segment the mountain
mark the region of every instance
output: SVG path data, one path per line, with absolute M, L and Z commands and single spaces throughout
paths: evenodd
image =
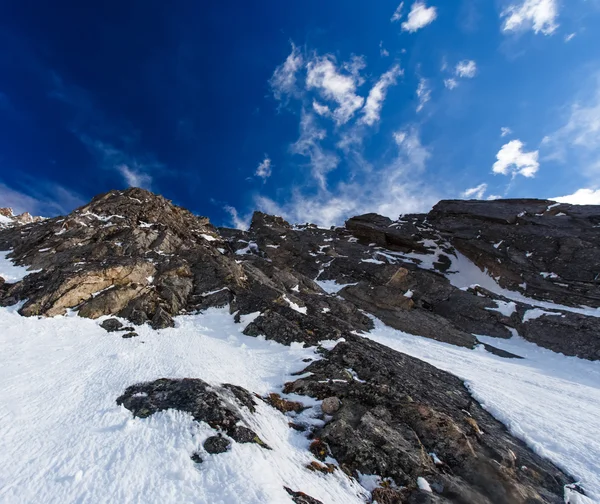
M 405 336 L 421 348 L 491 360 L 502 370 L 532 363 L 531 348 L 592 375 L 579 377 L 593 383 L 600 353 L 600 207 L 569 205 L 540 200 L 440 201 L 429 214 L 404 215 L 396 221 L 372 213 L 352 218 L 342 227 L 324 229 L 310 224 L 292 225 L 281 218 L 256 212 L 248 231 L 221 228 L 149 191 L 135 188 L 102 194 L 67 216 L 43 220 L 6 217 L 13 221 L 0 231 L 0 250 L 10 251 L 0 263 L 0 305 L 9 311 L 0 323 L 42 328 L 45 318 L 63 323 L 105 332 L 112 345 L 161 345 L 161 352 L 185 361 L 203 341 L 186 340 L 185 351 L 179 347 L 191 323 L 220 320 L 216 325 L 204 325 L 196 332 L 223 333 L 239 326 L 239 338 L 286 352 L 304 352 L 295 369 L 283 372 L 268 391 L 247 386 L 251 377 L 219 383 L 203 371 L 136 377 L 111 398 L 114 409 L 143 423 L 174 409 L 208 432 L 201 447 L 186 455 L 190 467 L 212 467 L 236 453 L 237 445 L 253 444 L 255 459 L 280 456 L 282 435 L 303 447 L 292 463 L 309 476 L 294 479 L 283 465 L 275 470 L 276 492 L 236 497 L 235 502 L 350 502 L 344 491 L 358 502 L 407 503 L 473 502 L 486 503 L 582 502 L 600 492 L 600 481 L 574 482 L 591 471 L 562 449 L 551 455 L 551 442 L 536 447 L 518 425 L 505 425 L 508 413 L 493 404 L 479 405 L 478 394 L 454 375 L 395 348 Z M 289 433 L 275 435 L 259 420 L 266 415 L 274 422 L 285 421 Z M 199 502 L 219 502 L 215 493 L 194 497 Z M 218 361 L 236 377 L 234 351 L 230 362 Z M 21 268 L 21 275 L 3 274 L 3 267 Z M 525 410 L 528 396 L 514 389 Z M 21 502 L 14 493 L 4 490 L 9 502 Z M 565 432 L 567 442 L 579 442 L 577 434 Z M 148 366 L 165 355 L 148 354 Z M 111 369 L 112 364 L 93 363 L 99 371 Z M 49 502 L 60 495 L 44 487 Z M 240 465 L 234 473 L 243 480 L 243 469 Z

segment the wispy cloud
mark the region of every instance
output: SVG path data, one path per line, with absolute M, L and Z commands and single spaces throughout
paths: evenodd
M 600 172 L 600 72 L 583 85 L 586 92 L 580 96 L 566 108 L 567 112 L 565 123 L 556 130 L 545 137 L 541 146 L 545 158 L 566 161 L 569 154 L 575 160 L 581 174 L 597 178 Z
M 418 113 L 423 109 L 426 103 L 430 100 L 431 96 L 431 91 L 428 80 L 424 78 L 420 78 L 416 93 L 418 100 L 418 104 L 416 110 Z
M 417 1 L 412 4 L 411 9 L 408 15 L 407 21 L 403 22 L 401 26 L 402 30 L 412 33 L 432 23 L 437 17 L 437 11 L 435 7 L 427 7 L 424 1 Z
M 379 45 L 380 51 L 380 56 L 383 57 L 388 57 L 390 54 L 388 50 L 383 46 L 383 41 L 380 41 Z
M 446 88 L 451 90 L 456 88 L 459 84 L 457 80 L 453 78 L 449 78 L 444 80 L 444 85 Z
M 147 189 L 151 189 L 152 181 L 152 177 L 148 174 L 135 169 L 131 168 L 126 164 L 116 166 L 117 171 L 119 171 L 127 183 L 131 187 L 137 187 Z
M 462 193 L 461 192 L 461 197 L 468 198 L 483 199 L 485 193 L 488 187 L 486 183 L 483 183 L 475 187 L 467 189 Z
M 524 0 L 523 2 L 511 5 L 502 12 L 501 17 L 505 20 L 501 29 L 505 32 L 517 32 L 531 29 L 536 33 L 542 33 L 546 35 L 550 35 L 554 33 L 558 27 L 557 19 L 558 17 L 558 5 L 557 0 Z
M 513 178 L 518 175 L 530 178 L 534 177 L 539 168 L 539 150 L 527 152 L 524 149 L 524 144 L 519 140 L 512 140 L 503 145 L 497 155 L 497 160 L 494 164 L 492 170 L 494 174 L 511 175 Z
M 304 60 L 299 48 L 292 42 L 292 51 L 281 65 L 276 68 L 269 82 L 274 96 L 278 100 L 283 100 L 290 96 L 298 93 L 299 91 L 296 86 L 296 74 L 303 66 Z
M 150 190 L 152 187 L 153 180 L 152 173 L 163 169 L 163 165 L 159 162 L 151 155 L 147 154 L 140 156 L 135 156 L 125 151 L 120 149 L 109 143 L 94 139 L 82 134 L 79 137 L 84 144 L 95 158 L 98 165 L 101 169 L 108 170 L 113 170 L 120 174 L 123 179 L 128 186 L 139 187 Z
M 336 66 L 334 58 L 330 55 L 315 57 L 307 63 L 306 89 L 316 89 L 323 98 L 337 104 L 336 108 L 332 110 L 332 116 L 338 125 L 347 123 L 359 108 L 363 107 L 364 99 L 356 93 L 357 87 L 360 77 L 359 73 L 362 67 L 362 62 L 354 61 L 353 65 L 345 65 L 345 70 L 351 73 L 344 73 Z
M 363 115 L 359 122 L 372 126 L 380 120 L 380 113 L 389 87 L 396 84 L 398 77 L 402 75 L 403 71 L 398 64 L 396 64 L 386 72 L 385 72 L 371 89 L 368 96 L 364 107 L 362 110 Z
M 281 96 L 282 100 L 289 100 L 289 108 L 296 106 L 300 113 L 299 138 L 290 145 L 289 152 L 306 160 L 309 175 L 287 192 L 279 190 L 277 200 L 262 194 L 255 195 L 255 204 L 263 211 L 280 215 L 294 222 L 313 222 L 323 225 L 340 224 L 345 218 L 361 213 L 372 211 L 395 217 L 400 213 L 428 210 L 439 199 L 438 195 L 422 180 L 432 151 L 421 143 L 419 128 L 414 125 L 407 125 L 385 140 L 381 153 L 370 159 L 365 154 L 365 139 L 380 132 L 376 127 L 381 120 L 384 105 L 391 87 L 397 84 L 403 72 L 399 64 L 395 63 L 374 81 L 365 98 L 360 91 L 364 83 L 365 61 L 362 56 L 353 56 L 349 61 L 340 63 L 333 55 L 304 52 L 303 67 L 294 71 L 294 91 Z M 423 103 L 430 97 L 427 83 L 424 79 L 417 95 Z
M 419 178 L 418 174 L 425 170 L 425 165 L 431 154 L 430 150 L 422 145 L 416 127 L 409 127 L 395 135 L 398 152 L 394 159 L 375 173 L 359 173 L 349 181 L 339 183 L 331 190 L 320 190 L 312 194 L 307 194 L 299 188 L 294 189 L 291 197 L 283 204 L 279 204 L 270 198 L 263 196 L 257 196 L 255 203 L 263 211 L 281 216 L 293 222 L 312 222 L 323 226 L 338 225 L 351 216 L 369 212 L 374 212 L 396 218 L 401 214 L 428 211 L 440 198 L 436 192 Z
M 272 161 L 267 154 L 258 166 L 255 172 L 255 176 L 263 179 L 264 181 L 271 176 L 272 170 Z
M 402 1 L 397 7 L 392 16 L 391 19 L 392 22 L 397 22 L 401 20 L 403 16 L 403 12 L 404 2 Z
M 240 216 L 237 210 L 231 206 L 227 205 L 222 208 L 230 215 L 230 221 L 234 228 L 242 230 L 248 230 L 251 220 L 251 214 L 244 217 Z
M 455 69 L 455 73 L 458 77 L 465 78 L 472 78 L 476 76 L 477 70 L 476 62 L 472 60 L 462 60 L 456 65 Z
M 340 160 L 337 155 L 324 149 L 320 142 L 327 137 L 327 131 L 317 125 L 314 114 L 303 110 L 300 125 L 300 136 L 298 140 L 290 146 L 291 153 L 307 157 L 309 158 L 309 163 L 313 177 L 317 182 L 320 188 L 325 189 L 327 184 L 326 179 L 327 174 L 338 166 Z
M 510 135 L 512 134 L 512 130 L 508 127 L 501 127 L 501 137 L 505 137 Z

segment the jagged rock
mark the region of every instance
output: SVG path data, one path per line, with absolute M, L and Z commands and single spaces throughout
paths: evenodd
M 100 325 L 103 328 L 108 332 L 116 332 L 122 330 L 123 326 L 123 325 L 118 319 L 114 318 L 110 318 L 102 322 Z
M 227 452 L 231 444 L 229 440 L 224 437 L 220 435 L 212 436 L 208 438 L 204 441 L 203 446 L 206 451 L 211 454 L 217 454 Z
M 569 482 L 559 469 L 533 453 L 523 444 L 510 436 L 505 428 L 475 402 L 459 379 L 420 361 L 363 338 L 349 335 L 346 342 L 338 343 L 325 359 L 310 364 L 304 371 L 313 374 L 286 385 L 284 391 L 308 395 L 321 399 L 333 396 L 341 398 L 341 406 L 334 419 L 314 433 L 341 465 L 354 473 L 377 474 L 410 490 L 406 502 L 418 502 L 424 498 L 416 485 L 417 477 L 424 476 L 431 485 L 439 490 L 440 495 L 432 494 L 430 502 L 454 501 L 459 495 L 467 502 L 509 504 L 536 502 L 557 503 L 562 502 L 563 485 Z M 445 463 L 443 467 L 435 465 L 427 454 L 433 452 Z M 522 465 L 534 470 L 541 476 L 533 477 L 521 470 Z M 348 378 L 346 369 L 352 369 L 362 380 Z
M 572 306 L 585 305 L 595 307 L 600 306 L 600 234 L 597 227 L 600 222 L 600 207 L 560 204 L 543 200 L 521 200 L 499 200 L 491 204 L 481 201 L 443 201 L 437 204 L 427 216 L 428 223 L 450 240 L 453 246 L 482 268 L 486 268 L 493 277 L 500 277 L 499 282 L 503 287 L 522 292 L 531 297 Z
M 148 323 L 155 328 L 173 327 L 175 315 L 227 305 L 240 321 L 243 314 L 262 313 L 245 330 L 245 335 L 261 335 L 288 345 L 295 340 L 312 346 L 324 339 L 337 339 L 347 332 L 371 330 L 373 323 L 365 312 L 400 330 L 470 348 L 477 344 L 473 333 L 509 339 L 514 329 L 529 340 L 553 350 L 590 359 L 599 359 L 598 321 L 583 316 L 543 317 L 523 323 L 523 314 L 532 307 L 520 302 L 509 316 L 497 310 L 496 300 L 509 301 L 480 288 L 459 290 L 449 282 L 457 256 L 460 252 L 499 279 L 500 284 L 530 296 L 569 305 L 600 306 L 600 207 L 579 207 L 538 200 L 442 201 L 427 215 L 404 215 L 398 222 L 371 213 L 349 219 L 345 227 L 322 229 L 312 225 L 292 226 L 281 218 L 256 212 L 249 231 L 221 229 L 148 191 L 134 188 L 102 194 L 69 215 L 0 230 L 0 249 L 13 249 L 11 256 L 18 264 L 41 270 L 14 284 L 3 284 L 0 289 L 0 306 L 26 301 L 19 313 L 28 316 L 64 314 L 68 309 L 76 309 L 81 316 L 93 318 L 113 314 L 139 325 Z M 335 295 L 326 295 L 319 282 L 347 285 Z

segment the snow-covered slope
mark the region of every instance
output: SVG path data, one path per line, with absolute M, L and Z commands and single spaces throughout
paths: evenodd
M 0 427 L 2 446 L 0 452 L 0 502 L 7 504 L 50 503 L 179 502 L 210 504 L 241 503 L 258 504 L 291 502 L 283 486 L 303 491 L 327 503 L 364 503 L 367 493 L 362 487 L 339 471 L 325 477 L 304 467 L 312 461 L 306 437 L 288 427 L 289 418 L 266 404 L 257 404 L 257 415 L 248 415 L 248 423 L 273 450 L 266 450 L 255 444 L 234 444 L 230 452 L 209 456 L 200 467 L 189 458 L 214 431 L 207 425 L 194 422 L 190 415 L 175 411 L 162 412 L 146 419 L 132 418 L 130 412 L 115 403 L 115 399 L 132 383 L 166 378 L 198 377 L 215 384 L 229 382 L 261 395 L 277 390 L 292 374 L 305 366 L 301 359 L 317 357 L 312 349 L 294 345 L 290 347 L 240 334 L 245 324 L 235 324 L 226 309 L 211 309 L 201 315 L 178 318 L 176 328 L 154 331 L 147 326 L 139 328 L 139 338 L 127 339 L 107 333 L 93 321 L 74 316 L 43 319 L 20 317 L 12 307 L 0 310 Z

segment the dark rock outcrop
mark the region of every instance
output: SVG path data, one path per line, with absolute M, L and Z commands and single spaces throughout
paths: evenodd
M 570 482 L 555 466 L 534 454 L 524 444 L 511 437 L 504 427 L 474 401 L 460 380 L 421 361 L 393 351 L 377 343 L 350 335 L 347 341 L 339 344 L 322 360 L 310 364 L 305 370 L 310 376 L 287 384 L 284 391 L 308 395 L 321 399 L 334 396 L 341 399 L 340 408 L 334 413 L 331 421 L 314 433 L 349 474 L 376 474 L 393 480 L 401 490 L 402 502 L 422 502 L 422 493 L 417 486 L 417 479 L 423 476 L 435 491 L 428 502 L 459 502 L 500 504 L 539 503 L 562 503 L 563 486 Z M 346 369 L 351 369 L 359 379 L 350 378 Z
M 157 412 L 169 409 L 173 409 L 190 413 L 196 421 L 206 423 L 215 429 L 222 431 L 234 440 L 241 443 L 250 442 L 265 446 L 256 433 L 246 426 L 242 425 L 243 419 L 239 412 L 240 408 L 254 405 L 254 400 L 249 392 L 238 386 L 226 384 L 219 388 L 212 387 L 200 379 L 160 379 L 155 381 L 133 385 L 127 388 L 123 394 L 117 400 L 117 405 L 122 405 L 133 413 L 134 417 L 145 418 Z M 212 437 L 208 447 L 216 450 L 225 447 L 224 452 L 231 442 L 221 436 L 214 436 L 224 441 L 216 441 Z

